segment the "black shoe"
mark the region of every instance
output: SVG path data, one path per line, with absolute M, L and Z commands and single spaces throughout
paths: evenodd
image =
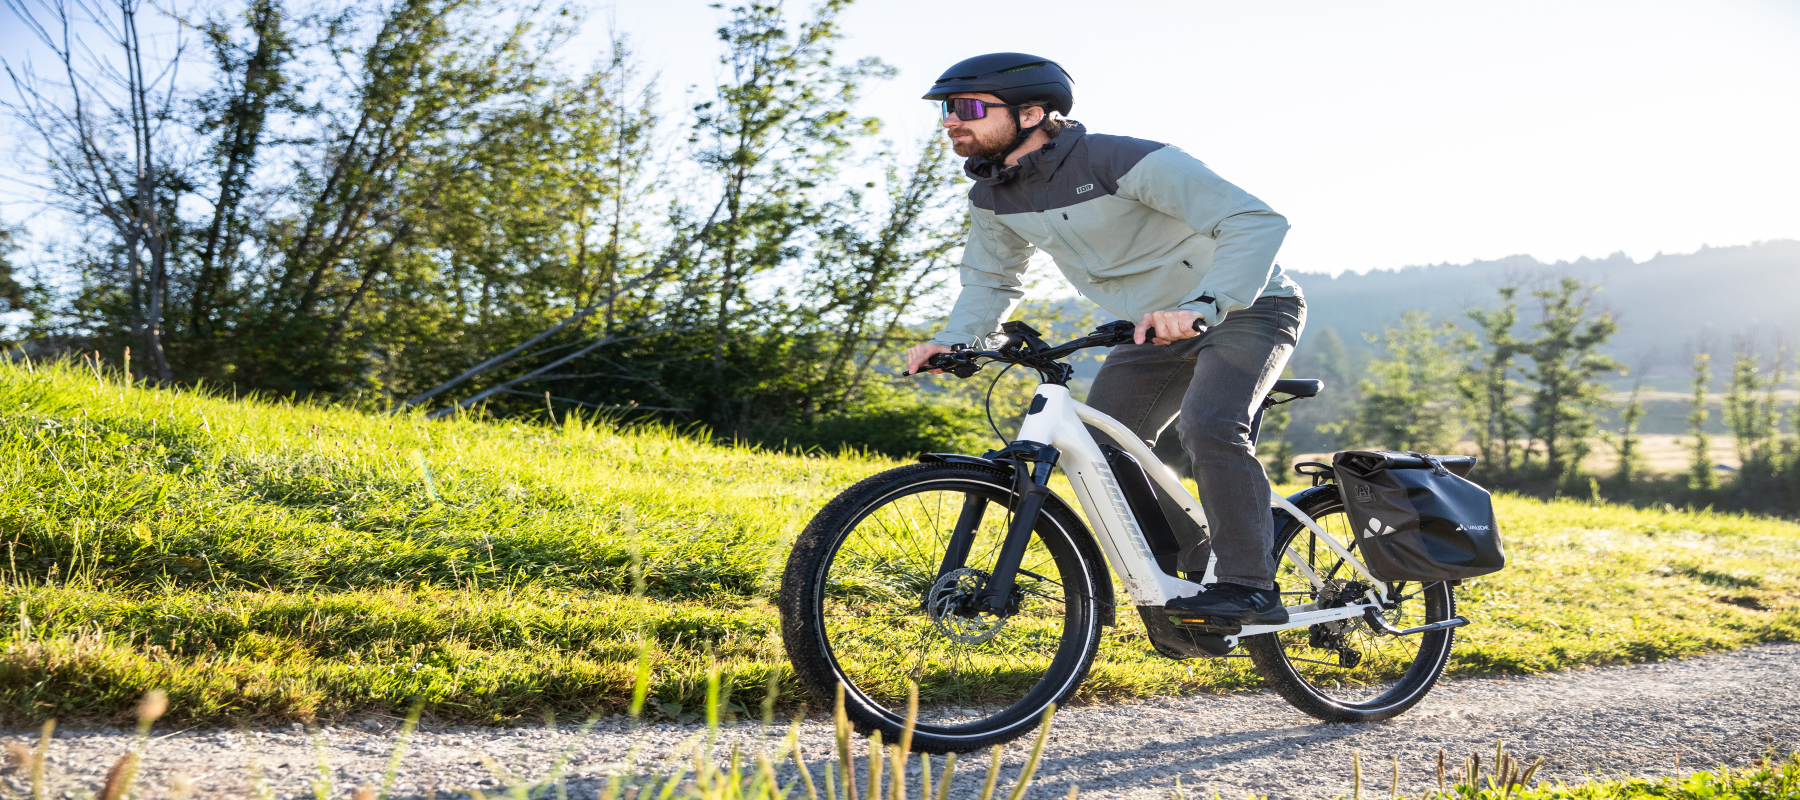
M 1172 600 L 1165 607 L 1166 611 L 1173 614 L 1190 615 L 1213 622 L 1227 622 L 1242 625 L 1261 625 L 1284 624 L 1290 621 L 1289 613 L 1283 605 L 1279 592 L 1272 589 L 1257 589 L 1240 585 L 1220 583 L 1207 587 L 1198 595 Z

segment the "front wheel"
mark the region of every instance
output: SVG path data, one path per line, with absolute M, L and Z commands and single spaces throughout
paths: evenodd
M 918 684 L 920 703 L 912 746 L 927 752 L 967 751 L 1015 739 L 1036 726 L 1043 709 L 1072 695 L 1092 663 L 1100 635 L 1105 567 L 1085 527 L 1066 505 L 1054 500 L 1043 505 L 1018 572 L 1015 591 L 1002 614 L 977 612 L 966 602 L 986 584 L 1018 503 L 1008 473 L 982 466 L 930 463 L 896 468 L 860 482 L 822 508 L 798 538 L 784 573 L 780 604 L 785 647 L 802 683 L 819 706 L 831 708 L 838 685 L 844 686 L 846 713 L 862 734 L 879 729 L 891 742 L 906 724 L 909 684 Z M 969 533 L 952 545 L 960 519 Z
M 1427 695 L 1448 663 L 1454 640 L 1454 628 L 1406 636 L 1378 634 L 1364 619 L 1353 619 L 1244 638 L 1243 645 L 1271 687 L 1298 710 L 1323 720 L 1342 722 L 1376 721 L 1391 718 L 1413 707 Z M 1290 516 L 1278 513 L 1275 540 L 1276 582 L 1286 605 L 1343 603 L 1367 588 L 1340 556 L 1319 541 L 1318 534 Z M 1382 615 L 1391 626 L 1402 629 L 1448 620 L 1456 615 L 1453 587 L 1447 582 L 1389 582 L 1389 603 Z M 1335 486 L 1323 486 L 1292 496 L 1293 504 L 1350 551 L 1358 554 L 1357 540 Z M 1324 589 L 1313 586 L 1300 564 L 1324 579 Z

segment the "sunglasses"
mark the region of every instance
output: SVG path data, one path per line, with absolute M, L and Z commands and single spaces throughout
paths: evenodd
M 1017 105 L 988 102 L 972 98 L 953 98 L 942 101 L 940 121 L 954 115 L 963 121 L 970 121 L 985 118 L 987 108 L 1016 108 Z

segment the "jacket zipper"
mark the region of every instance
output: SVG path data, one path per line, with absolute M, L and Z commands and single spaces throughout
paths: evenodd
M 1086 250 L 1090 258 L 1094 261 L 1097 267 L 1098 261 L 1098 251 L 1082 237 L 1074 226 L 1070 223 L 1069 228 L 1069 232 Z M 1064 221 L 1068 221 L 1066 213 L 1064 213 Z
M 1053 233 L 1064 247 L 1075 253 L 1081 258 L 1083 270 L 1091 283 L 1098 282 L 1092 267 L 1091 249 L 1085 241 L 1081 241 L 1083 248 L 1076 248 L 1065 235 L 1055 219 L 1055 215 L 1062 214 L 1064 222 L 1068 222 L 1066 212 L 1053 211 L 1045 213 Z M 1068 233 L 1075 236 L 1076 240 L 1080 241 L 1080 236 L 1073 231 L 1072 225 Z

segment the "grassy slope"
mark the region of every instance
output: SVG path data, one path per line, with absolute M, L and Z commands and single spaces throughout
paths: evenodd
M 372 416 L 350 410 L 254 402 L 132 388 L 73 368 L 0 366 L 0 599 L 13 621 L 0 631 L 0 715 L 12 719 L 124 715 L 147 687 L 168 687 L 177 719 L 205 720 L 331 717 L 423 698 L 435 714 L 478 721 L 621 709 L 641 643 L 653 651 L 655 708 L 672 717 L 690 713 L 703 693 L 706 663 L 715 658 L 749 705 L 755 706 L 772 669 L 790 699 L 798 690 L 784 669 L 771 602 L 788 539 L 836 490 L 896 462 L 864 457 L 794 457 L 702 443 L 664 430 L 624 430 L 573 421 L 561 428 Z M 1672 657 L 1800 634 L 1800 525 L 1720 514 L 1649 511 L 1501 497 L 1499 509 L 1515 567 L 1465 586 L 1466 627 L 1454 672 L 1531 671 L 1594 663 Z M 1128 609 L 1083 692 L 1090 698 L 1258 686 L 1242 660 L 1175 663 L 1150 654 Z M 633 560 L 642 564 L 643 593 L 633 593 Z

